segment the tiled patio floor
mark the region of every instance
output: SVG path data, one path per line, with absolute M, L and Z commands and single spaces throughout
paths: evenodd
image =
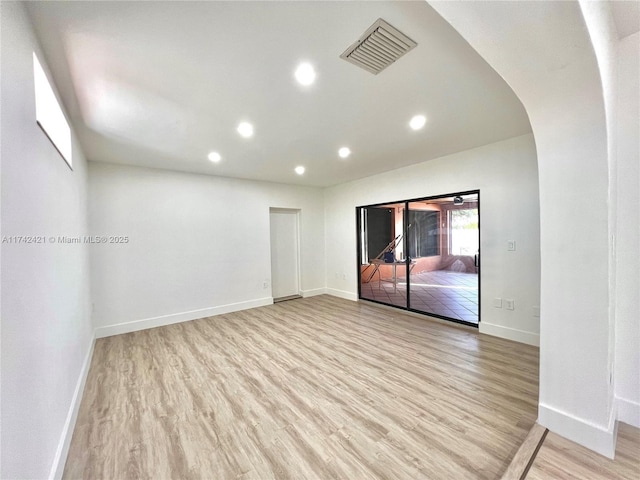
M 463 273 L 441 270 L 410 275 L 410 308 L 455 319 L 478 324 L 478 275 L 471 273 Z M 400 276 L 395 290 L 392 282 L 373 280 L 369 283 L 362 283 L 362 298 L 373 300 L 393 305 L 407 307 L 407 291 L 405 278 Z

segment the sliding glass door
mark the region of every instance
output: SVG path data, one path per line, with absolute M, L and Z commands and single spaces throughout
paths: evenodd
M 361 231 L 360 235 L 361 263 L 360 271 L 361 285 L 360 292 L 361 298 L 400 307 L 405 307 L 407 303 L 407 292 L 406 285 L 407 269 L 405 260 L 403 235 L 405 203 L 390 204 L 360 208 L 360 217 Z
M 479 191 L 474 191 L 386 204 L 361 207 L 357 208 L 358 220 L 360 275 L 360 298 L 407 309 L 458 322 L 477 325 L 479 321 L 479 264 L 480 260 L 479 203 Z
M 478 202 L 477 194 L 448 197 L 409 202 L 408 252 L 411 257 L 417 262 L 410 278 L 409 309 L 475 324 L 478 324 L 478 269 L 477 265 L 479 253 Z

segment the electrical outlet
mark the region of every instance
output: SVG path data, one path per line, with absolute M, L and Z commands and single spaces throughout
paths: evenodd
M 268 289 L 269 286 L 269 282 L 268 281 L 264 281 L 263 284 L 263 289 Z
M 496 308 L 502 308 L 502 298 L 497 298 L 496 296 L 493 301 L 493 306 Z
M 346 280 L 346 273 L 343 272 L 342 275 L 342 279 L 345 280 Z
M 515 303 L 513 299 L 505 299 L 505 308 L 508 310 L 515 310 Z
M 509 251 L 515 251 L 516 249 L 516 241 L 514 240 L 508 240 L 507 244 L 508 250 Z
M 536 317 L 540 317 L 540 307 L 538 306 L 534 306 L 533 309 L 533 316 Z

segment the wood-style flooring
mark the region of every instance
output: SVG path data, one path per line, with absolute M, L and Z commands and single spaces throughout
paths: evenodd
M 529 470 L 530 466 L 534 459 L 545 438 L 548 433 L 547 429 L 536 423 L 532 428 L 527 436 L 512 459 L 510 464 L 507 469 L 502 475 L 501 480 L 523 480 Z
M 539 349 L 478 333 L 476 329 L 440 323 L 379 307 L 323 295 L 97 340 L 64 474 L 65 479 L 257 479 L 347 479 L 441 479 L 500 478 L 537 418 Z
M 527 480 L 636 480 L 640 479 L 640 429 L 620 423 L 618 433 L 615 460 L 609 459 L 551 432 L 548 433 L 526 477 Z

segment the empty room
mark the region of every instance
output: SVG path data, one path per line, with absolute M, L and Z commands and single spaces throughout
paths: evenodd
M 640 477 L 640 6 L 638 1 L 108 1 L 38 2 L 0 1 L 0 162 L 1 174 L 0 341 L 0 479 L 296 479 L 635 479 Z

